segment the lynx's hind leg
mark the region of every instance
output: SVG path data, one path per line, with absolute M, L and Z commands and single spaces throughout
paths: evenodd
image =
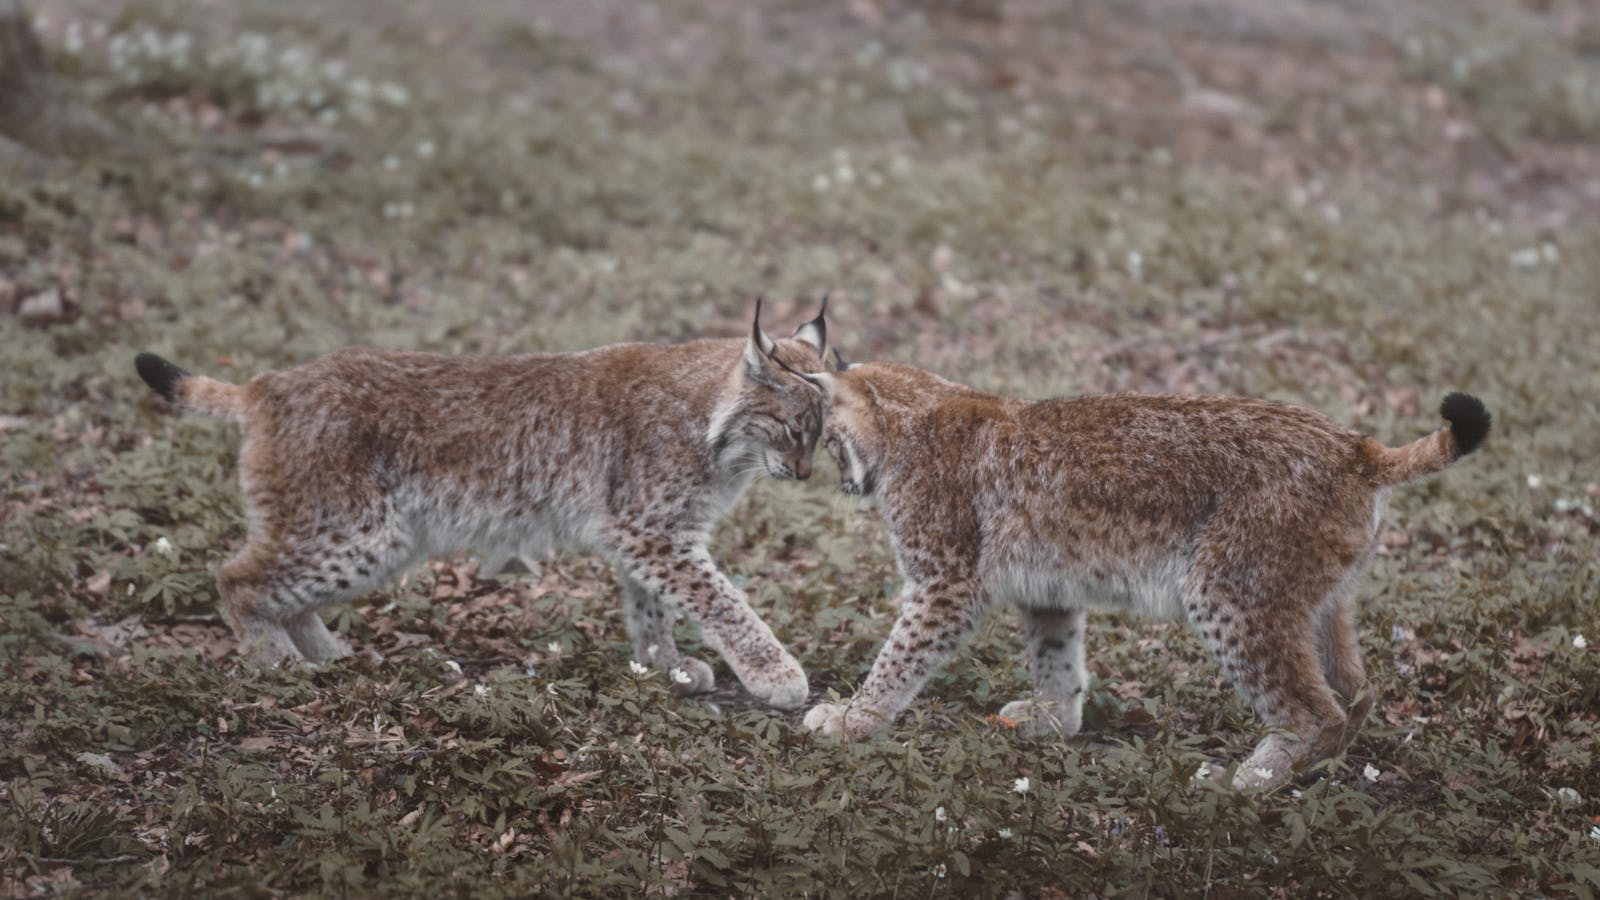
M 672 634 L 676 612 L 662 603 L 660 597 L 626 574 L 622 578 L 625 619 L 636 658 L 641 662 L 668 674 L 673 680 L 673 687 L 679 694 L 696 694 L 709 692 L 715 688 L 714 674 L 708 664 L 696 658 L 680 656 Z
M 1026 636 L 1030 667 L 1034 684 L 1034 696 L 1006 704 L 999 712 L 1003 718 L 1019 721 L 1022 732 L 1029 734 L 1055 733 L 1066 739 L 1080 732 L 1087 680 L 1084 655 L 1085 609 L 1025 608 L 1021 610 Z
M 1297 768 L 1331 754 L 1346 731 L 1347 715 L 1335 700 L 1325 676 L 1312 633 L 1314 604 L 1299 604 L 1290 599 L 1312 593 L 1320 597 L 1329 589 L 1328 578 L 1316 586 L 1284 579 L 1263 578 L 1260 574 L 1219 573 L 1205 580 L 1205 586 L 1192 592 L 1186 603 L 1195 629 L 1221 666 L 1226 677 L 1273 731 L 1261 740 L 1235 773 L 1235 788 L 1271 788 L 1291 779 Z M 1237 586 L 1249 584 L 1256 590 L 1243 590 Z
M 262 540 L 253 538 L 244 550 L 221 568 L 217 581 L 226 617 L 239 642 L 241 652 L 260 665 L 269 666 L 305 658 L 286 628 L 288 620 L 302 611 L 290 600 L 280 599 L 272 586 L 278 555 Z
M 354 526 L 344 529 L 320 528 L 306 537 L 293 541 L 294 549 L 255 535 L 242 553 L 223 567 L 217 579 L 227 613 L 244 650 L 260 663 L 270 666 L 289 658 L 323 663 L 349 654 L 348 647 L 327 629 L 317 611 L 363 594 L 387 582 L 397 570 L 411 560 L 410 542 L 392 529 L 375 526 Z
M 1345 734 L 1341 737 L 1335 752 L 1342 752 L 1353 738 L 1370 711 L 1375 698 L 1366 676 L 1360 655 L 1353 619 L 1351 590 L 1343 589 L 1335 592 L 1324 607 L 1316 623 L 1316 637 L 1322 668 L 1328 683 L 1347 704 L 1347 720 Z

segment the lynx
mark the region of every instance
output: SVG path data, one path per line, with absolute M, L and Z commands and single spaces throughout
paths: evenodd
M 861 364 L 812 377 L 831 394 L 824 444 L 840 468 L 844 490 L 871 501 L 886 522 L 903 579 L 898 617 L 865 682 L 848 705 L 818 704 L 803 719 L 809 729 L 861 738 L 894 719 L 999 601 L 1019 605 L 1035 692 L 999 711 L 1030 732 L 1054 731 L 1067 738 L 1080 731 L 1085 688 L 1085 609 L 1098 606 L 1187 619 L 1235 687 L 1274 730 L 1261 740 L 1234 777 L 1237 787 L 1267 787 L 1286 781 L 1298 767 L 1343 748 L 1372 705 L 1353 629 L 1350 600 L 1394 486 L 1437 472 L 1479 447 L 1491 420 L 1480 400 L 1456 392 L 1445 397 L 1440 411 L 1448 426 L 1402 447 L 1389 448 L 1305 408 L 1243 398 L 1125 394 L 1030 402 L 979 391 L 902 364 Z
M 581 352 L 494 357 L 459 357 L 350 347 L 237 385 L 191 374 L 151 353 L 137 356 L 136 370 L 152 388 L 181 407 L 241 422 L 240 478 L 251 524 L 245 549 L 220 569 L 218 583 L 225 612 L 244 650 L 266 665 L 296 659 L 325 662 L 350 651 L 324 624 L 317 611 L 372 591 L 425 557 L 471 548 L 501 558 L 570 544 L 595 550 L 613 563 L 620 577 L 627 629 L 638 660 L 670 673 L 681 694 L 712 690 L 714 674 L 704 661 L 679 655 L 672 633 L 676 614 L 687 614 L 754 697 L 777 708 L 799 708 L 809 695 L 806 674 L 707 554 L 712 528 L 758 473 L 777 479 L 807 479 L 826 410 L 824 393 L 798 373 L 821 370 L 827 329 L 824 310 L 785 340 L 774 341 L 760 327 L 760 303 L 748 339 L 705 339 L 674 345 L 626 343 Z

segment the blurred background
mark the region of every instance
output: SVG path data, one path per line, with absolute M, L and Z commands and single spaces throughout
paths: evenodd
M 773 821 L 818 882 L 762 881 L 753 892 L 790 893 L 800 884 L 951 885 L 981 863 L 997 884 L 1081 893 L 1155 872 L 1179 893 L 1337 882 L 1354 891 L 1600 891 L 1600 871 L 1576 862 L 1598 845 L 1595 640 L 1600 636 L 1600 8 L 1583 0 L 971 0 L 812 2 L 211 2 L 0 0 L 0 666 L 0 792 L 12 805 L 0 889 L 27 894 L 87 885 L 204 890 L 257 882 L 292 892 L 495 875 L 530 890 L 549 871 L 618 857 L 574 882 L 617 889 L 719 891 L 772 856 Z M 628 682 L 615 583 L 593 560 L 567 556 L 520 582 L 478 579 L 469 560 L 443 561 L 335 617 L 338 628 L 388 658 L 302 676 L 237 670 L 211 578 L 243 536 L 231 426 L 172 415 L 132 375 L 132 353 L 152 349 L 196 371 L 235 381 L 347 344 L 506 354 L 741 333 L 760 294 L 773 332 L 798 326 L 830 291 L 830 338 L 849 360 L 898 359 L 989 389 L 1037 397 L 1123 389 L 1244 393 L 1310 405 L 1393 445 L 1432 430 L 1446 390 L 1479 394 L 1496 417 L 1487 448 L 1436 480 L 1399 491 L 1362 599 L 1363 648 L 1383 700 L 1344 767 L 1263 818 L 1231 799 L 1183 800 L 1189 762 L 1237 756 L 1253 720 L 1182 627 L 1100 616 L 1093 626 L 1095 740 L 1051 749 L 997 734 L 978 719 L 1027 683 L 1009 613 L 936 679 L 895 743 L 820 751 L 727 692 L 706 709 Z M 889 627 L 896 574 L 877 519 L 837 493 L 825 469 L 808 485 L 759 484 L 719 531 L 715 553 L 824 689 L 849 693 Z M 814 781 L 707 800 L 694 815 L 639 800 L 665 783 L 710 784 L 813 767 Z M 695 747 L 681 771 L 582 750 L 637 732 Z M 912 742 L 934 758 L 932 782 L 868 788 L 850 779 L 911 764 L 880 746 Z M 958 783 L 971 840 L 894 824 L 954 801 Z M 1060 816 L 1028 819 L 1007 786 L 1027 771 Z M 1204 867 L 1172 845 L 1216 830 L 1240 837 Z M 360 806 L 385 843 L 355 845 L 330 823 Z M 840 778 L 882 808 L 834 807 Z M 464 754 L 435 736 L 451 731 L 495 747 Z M 700 836 L 661 845 L 666 815 Z M 607 701 L 637 689 L 631 712 Z

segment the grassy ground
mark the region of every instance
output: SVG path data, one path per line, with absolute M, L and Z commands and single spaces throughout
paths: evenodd
M 1068 2 L 479 3 L 463 13 L 424 3 L 60 3 L 36 5 L 56 61 L 99 105 L 172 149 L 146 160 L 66 165 L 43 183 L 0 180 L 0 892 L 856 895 L 1594 895 L 1600 891 L 1600 265 L 1600 22 L 1575 0 L 1540 3 Z M 1229 391 L 1305 402 L 1394 444 L 1435 428 L 1437 398 L 1457 387 L 1484 397 L 1497 428 L 1484 451 L 1434 481 L 1401 490 L 1361 598 L 1362 646 L 1381 704 L 1348 755 L 1315 768 L 1292 791 L 1248 798 L 1190 779 L 1203 761 L 1234 761 L 1256 739 L 1254 719 L 1181 626 L 1096 616 L 1089 734 L 1070 743 L 1020 738 L 986 716 L 1025 688 L 1014 616 L 998 614 L 886 738 L 852 747 L 816 739 L 727 689 L 706 703 L 674 699 L 659 679 L 631 676 L 612 575 L 585 556 L 557 557 L 535 578 L 480 580 L 470 560 L 439 561 L 333 619 L 357 646 L 384 654 L 312 671 L 259 671 L 240 665 L 216 611 L 212 573 L 243 537 L 230 426 L 171 414 L 133 375 L 139 348 L 232 380 L 352 342 L 456 352 L 520 352 L 740 332 L 758 292 L 778 322 L 797 322 L 831 289 L 834 338 L 848 357 L 911 361 L 984 387 L 1037 396 L 1116 389 Z M 880 526 L 824 473 L 805 486 L 758 485 L 719 531 L 714 552 L 807 668 L 820 695 L 857 683 L 891 622 L 895 571 Z

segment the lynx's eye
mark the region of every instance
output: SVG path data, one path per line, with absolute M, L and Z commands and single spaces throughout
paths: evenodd
M 786 425 L 784 430 L 786 438 L 793 444 L 798 445 L 802 443 L 802 436 L 799 430 L 790 425 Z

